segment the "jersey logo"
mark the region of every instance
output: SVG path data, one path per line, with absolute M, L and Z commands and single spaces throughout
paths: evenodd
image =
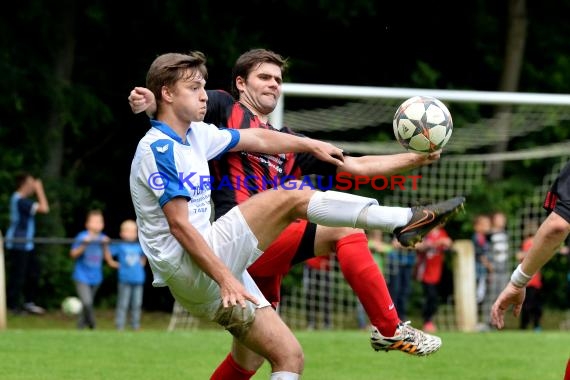
M 170 145 L 166 144 L 162 146 L 163 147 L 157 146 L 156 149 L 159 153 L 164 153 L 168 150 L 169 146 Z

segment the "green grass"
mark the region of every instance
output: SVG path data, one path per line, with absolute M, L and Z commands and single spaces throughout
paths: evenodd
M 112 327 L 112 317 L 103 315 L 99 320 L 100 327 L 93 331 L 77 331 L 69 318 L 27 317 L 10 317 L 7 330 L 0 332 L 0 377 L 4 380 L 75 380 L 208 379 L 212 371 L 227 354 L 231 340 L 229 334 L 219 329 L 167 332 L 168 315 L 145 313 L 142 332 L 117 332 Z M 360 331 L 300 331 L 296 333 L 304 348 L 306 365 L 303 380 L 370 379 L 455 379 L 500 380 L 530 378 L 561 380 L 570 352 L 570 333 L 560 331 L 522 332 L 512 331 L 473 333 L 446 332 L 439 334 L 444 342 L 442 349 L 431 357 L 419 358 L 396 352 L 374 352 L 369 346 L 367 333 Z M 253 379 L 268 379 L 270 370 L 268 365 L 264 365 Z

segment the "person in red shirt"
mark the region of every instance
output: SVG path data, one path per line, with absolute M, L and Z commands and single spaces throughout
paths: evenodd
M 520 329 L 526 330 L 531 321 L 536 332 L 541 331 L 542 303 L 541 297 L 542 279 L 541 271 L 539 269 L 531 278 L 526 287 L 526 296 L 521 309 Z M 530 250 L 533 244 L 534 233 L 528 232 L 521 246 L 521 250 L 517 254 L 517 259 L 522 262 L 524 258 Z M 528 228 L 528 231 L 534 231 L 538 228 L 536 226 Z
M 445 256 L 445 251 L 451 248 L 452 240 L 440 224 L 426 235 L 421 243 L 417 247 L 416 278 L 421 282 L 424 295 L 424 302 L 422 311 L 423 325 L 423 330 L 427 332 L 433 332 L 437 331 L 437 327 L 433 322 L 433 318 L 438 309 L 439 297 L 438 287 L 441 280 Z

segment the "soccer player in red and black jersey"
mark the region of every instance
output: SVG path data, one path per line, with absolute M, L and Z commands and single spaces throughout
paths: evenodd
M 413 328 L 399 319 L 382 274 L 369 251 L 366 235 L 362 229 L 342 227 L 326 227 L 298 220 L 286 228 L 280 236 L 265 250 L 263 255 L 247 269 L 268 300 L 275 306 L 279 303 L 281 280 L 293 265 L 315 256 L 336 254 L 344 276 L 361 301 L 372 325 L 371 345 L 376 350 L 399 350 L 416 355 L 426 355 L 437 351 L 441 344 L 440 340 Z M 281 92 L 283 74 L 288 61 L 276 53 L 263 49 L 253 49 L 241 55 L 234 66 L 232 77 L 232 95 L 224 91 L 208 91 L 208 110 L 204 121 L 223 127 L 239 129 L 252 128 L 273 128 L 269 122 L 269 115 L 275 108 Z M 281 186 L 284 181 L 305 175 L 336 176 L 337 168 L 305 154 L 292 154 L 268 155 L 251 152 L 236 152 L 226 154 L 210 163 L 213 175 L 212 196 L 215 206 L 215 217 L 218 218 L 234 206 L 254 195 L 276 184 Z M 370 176 L 400 173 L 439 160 L 440 151 L 427 155 L 405 153 L 388 155 L 353 157 L 345 155 L 342 171 L 354 175 Z M 244 355 L 243 347 L 239 348 L 240 355 L 237 359 L 235 346 L 231 352 L 216 370 L 211 379 L 249 379 L 263 363 L 263 358 L 251 351 Z M 135 87 L 128 98 L 134 113 L 145 111 L 149 116 L 154 113 L 155 105 L 151 93 L 143 87 Z M 396 224 L 404 216 L 395 208 L 394 214 L 385 216 Z M 279 129 L 283 133 L 295 133 L 287 127 Z

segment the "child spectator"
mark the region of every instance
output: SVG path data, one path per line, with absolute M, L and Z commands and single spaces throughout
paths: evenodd
M 118 273 L 118 293 L 115 320 L 116 327 L 119 331 L 124 329 L 127 316 L 130 308 L 130 325 L 133 330 L 138 330 L 140 327 L 141 314 L 145 276 L 144 266 L 146 265 L 147 260 L 138 241 L 136 221 L 130 220 L 124 220 L 120 227 L 120 236 L 123 241 L 117 244 L 111 245 L 111 254 L 119 262 Z
M 422 311 L 423 325 L 424 332 L 432 333 L 437 331 L 437 327 L 433 322 L 433 318 L 437 311 L 439 302 L 439 292 L 438 287 L 442 277 L 445 252 L 451 248 L 452 244 L 452 240 L 442 226 L 437 226 L 424 237 L 423 241 L 416 246 L 417 251 L 416 278 L 421 282 L 424 295 L 424 302 Z
M 92 210 L 87 213 L 85 225 L 86 229 L 77 235 L 71 247 L 70 253 L 70 257 L 75 260 L 73 272 L 72 276 L 75 283 L 77 294 L 83 305 L 82 311 L 79 316 L 77 326 L 80 330 L 86 327 L 90 329 L 95 329 L 96 325 L 96 320 L 94 310 L 94 299 L 98 289 L 103 279 L 102 263 L 104 259 L 110 267 L 117 268 L 119 264 L 113 260 L 110 253 L 108 245 L 110 239 L 102 232 L 104 228 L 104 220 L 103 213 L 99 210 Z

